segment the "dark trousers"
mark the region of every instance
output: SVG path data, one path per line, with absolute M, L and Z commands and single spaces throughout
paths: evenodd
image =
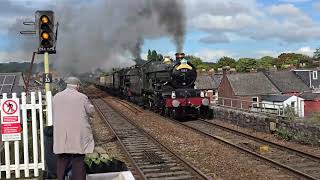
M 65 177 L 70 169 L 72 170 L 72 176 L 71 180 L 86 180 L 86 171 L 84 163 L 84 159 L 85 155 L 79 154 L 58 154 L 57 161 L 57 174 L 58 180 L 63 180 L 66 178 Z

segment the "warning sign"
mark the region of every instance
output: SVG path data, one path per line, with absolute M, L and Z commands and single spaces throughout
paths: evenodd
M 19 99 L 15 98 L 11 99 L 1 100 L 1 127 L 2 141 L 14 141 L 21 140 L 21 134 L 20 115 Z

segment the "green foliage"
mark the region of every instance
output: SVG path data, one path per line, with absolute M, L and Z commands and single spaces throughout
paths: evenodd
M 255 59 L 249 58 L 242 58 L 238 60 L 236 66 L 236 70 L 240 72 L 248 72 L 252 69 L 256 69 L 257 67 L 257 61 Z
M 279 68 L 283 68 L 281 69 L 288 67 L 288 65 L 292 65 L 299 66 L 301 60 L 311 58 L 305 55 L 293 53 L 282 53 L 282 54 L 278 56 L 278 57 L 275 61 L 275 65 Z
M 235 68 L 237 63 L 235 59 L 228 57 L 223 57 L 219 59 L 217 63 L 217 67 L 220 68 L 224 67 L 225 66 L 230 66 L 231 68 Z
M 148 51 L 147 60 L 151 60 L 152 58 L 151 50 L 149 49 Z
M 198 57 L 190 55 L 186 56 L 185 59 L 186 59 L 196 67 L 198 67 L 198 66 L 203 64 L 203 61 Z
M 281 138 L 287 141 L 291 140 L 294 136 L 294 134 L 289 131 L 285 129 L 280 128 L 276 130 L 276 135 Z
M 311 114 L 311 115 L 307 120 L 307 122 L 314 124 L 320 124 L 320 113 L 315 113 L 317 112 Z
M 102 163 L 107 163 L 105 162 L 109 161 L 113 159 L 106 154 L 93 153 L 91 154 L 87 154 L 85 157 L 84 161 L 89 167 L 89 168 L 94 164 L 98 165 Z
M 284 112 L 288 120 L 293 121 L 299 116 L 297 115 L 294 108 L 289 106 L 286 106 L 284 110 Z
M 161 54 L 159 54 L 155 51 L 157 50 L 152 50 L 151 52 L 150 48 L 148 51 L 147 60 L 151 60 L 162 61 L 163 59 L 163 55 Z
M 272 68 L 274 64 L 275 58 L 269 56 L 265 56 L 261 58 L 262 59 L 257 60 L 257 66 L 258 68 L 267 69 Z
M 317 48 L 315 52 L 314 53 L 314 58 L 318 60 L 320 60 L 320 48 Z

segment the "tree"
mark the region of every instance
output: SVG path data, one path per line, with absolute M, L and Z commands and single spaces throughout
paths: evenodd
M 269 56 L 265 56 L 263 57 L 257 61 L 257 64 L 258 68 L 268 69 L 273 67 L 275 59 L 275 58 Z
M 152 58 L 152 54 L 150 48 L 148 51 L 147 60 L 151 60 Z
M 163 55 L 162 54 L 158 54 L 157 57 L 157 61 L 162 61 L 163 59 Z
M 318 60 L 320 60 L 320 48 L 317 48 L 315 52 L 314 53 L 314 58 Z
M 225 66 L 230 66 L 231 68 L 235 68 L 236 66 L 236 60 L 232 58 L 228 57 L 223 57 L 219 59 L 217 63 L 218 68 L 221 68 Z
M 186 59 L 192 64 L 196 67 L 202 64 L 203 62 L 200 58 L 195 56 L 189 55 L 184 58 Z
M 151 60 L 157 60 L 158 53 L 157 55 L 157 53 L 154 49 L 151 54 Z
M 242 58 L 238 60 L 236 66 L 237 71 L 242 72 L 248 72 L 252 69 L 256 69 L 257 67 L 257 61 L 255 59 L 249 58 Z
M 280 68 L 284 68 L 289 65 L 299 66 L 299 64 L 300 60 L 308 58 L 308 56 L 302 54 L 290 53 L 282 53 L 282 54 L 278 56 L 279 57 L 275 60 L 275 64 Z

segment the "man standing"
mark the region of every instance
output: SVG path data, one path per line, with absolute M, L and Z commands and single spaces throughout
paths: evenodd
M 89 123 L 89 115 L 94 112 L 94 106 L 90 102 L 87 96 L 79 92 L 78 93 L 80 82 L 78 78 L 70 77 L 65 81 L 68 87 L 64 90 L 56 94 L 53 99 L 53 112 L 54 142 L 53 149 L 55 154 L 57 154 L 57 172 L 58 180 L 64 180 L 68 167 L 72 166 L 72 180 L 86 180 L 86 172 L 84 162 L 85 154 L 93 152 L 94 146 L 94 142 L 91 127 Z

